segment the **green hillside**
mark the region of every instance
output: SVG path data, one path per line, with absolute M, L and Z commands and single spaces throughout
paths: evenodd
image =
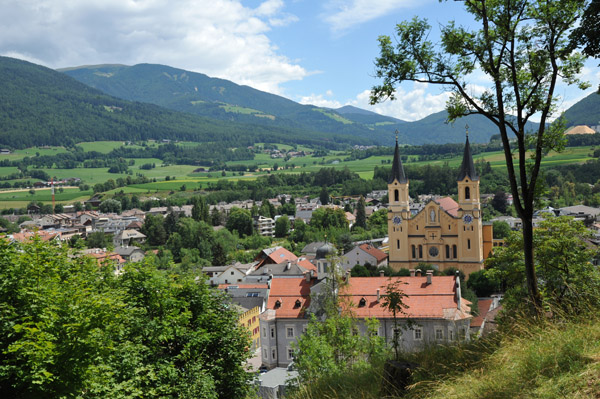
M 0 145 L 15 148 L 22 148 L 38 145 L 69 145 L 83 141 L 164 139 L 203 142 L 229 142 L 231 147 L 250 145 L 256 142 L 275 142 L 320 145 L 334 148 L 342 144 L 369 143 L 373 141 L 332 134 L 323 134 L 293 127 L 288 128 L 229 122 L 165 109 L 155 105 L 128 101 L 110 96 L 53 70 L 27 62 L 0 56 L 0 141 Z
M 394 132 L 398 128 L 400 143 L 418 145 L 429 143 L 460 143 L 464 142 L 465 124 L 469 124 L 472 142 L 488 142 L 491 136 L 498 133 L 496 126 L 481 116 L 471 116 L 458 120 L 454 125 L 446 124 L 446 112 L 442 111 L 415 122 L 407 122 L 350 106 L 334 110 L 299 104 L 282 97 L 257 90 L 247 86 L 241 86 L 227 80 L 212 78 L 202 74 L 162 65 L 140 64 L 135 66 L 109 65 L 88 66 L 60 70 L 79 81 L 113 96 L 128 100 L 152 103 L 171 109 L 223 120 L 257 124 L 273 127 L 294 128 L 366 138 L 382 145 L 393 145 L 395 137 Z
M 563 114 L 567 120 L 567 126 L 582 125 L 594 126 L 595 125 L 600 125 L 600 94 L 596 93 L 591 94 L 572 106 Z

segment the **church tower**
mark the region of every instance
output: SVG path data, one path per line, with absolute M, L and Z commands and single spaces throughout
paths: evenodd
M 399 262 L 405 262 L 409 261 L 408 254 L 408 223 L 411 216 L 409 198 L 409 182 L 406 177 L 399 152 L 398 139 L 396 135 L 396 141 L 393 160 L 392 170 L 388 182 L 388 200 L 389 204 L 388 219 L 389 255 L 389 261 L 390 265 Z
M 462 162 L 457 180 L 458 188 L 458 199 L 459 211 L 458 213 L 461 218 L 458 231 L 459 241 L 459 252 L 458 257 L 462 263 L 479 263 L 483 262 L 483 233 L 480 197 L 480 181 L 474 165 L 468 137 L 468 130 L 467 135 Z

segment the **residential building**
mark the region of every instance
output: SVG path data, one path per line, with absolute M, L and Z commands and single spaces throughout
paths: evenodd
M 343 255 L 340 260 L 342 267 L 346 270 L 350 269 L 356 265 L 364 265 L 368 264 L 375 267 L 386 267 L 388 264 L 388 255 L 368 242 L 364 244 L 358 245 Z
M 253 222 L 254 228 L 260 236 L 275 237 L 275 221 L 271 218 L 267 218 L 263 216 L 257 216 L 253 218 Z

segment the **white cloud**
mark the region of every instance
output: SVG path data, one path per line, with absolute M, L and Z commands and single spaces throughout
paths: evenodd
M 280 84 L 292 80 L 301 80 L 309 74 L 302 66 L 281 54 L 268 36 L 271 28 L 293 23 L 299 19 L 283 12 L 284 4 L 283 0 L 265 0 L 255 8 L 245 7 L 240 0 L 180 0 L 173 2 L 166 0 L 89 0 L 77 2 L 65 0 L 5 0 L 0 18 L 0 54 L 22 58 L 54 68 L 88 64 L 111 63 L 133 64 L 140 63 L 158 63 L 204 73 L 275 93 L 280 93 Z
M 427 92 L 428 84 L 414 83 L 412 89 L 408 91 L 401 87 L 397 91 L 395 101 L 387 101 L 374 105 L 370 105 L 369 101 L 370 91 L 366 90 L 358 94 L 354 100 L 350 101 L 347 105 L 352 105 L 384 115 L 394 117 L 406 121 L 414 121 L 422 119 L 430 114 L 442 111 L 445 107 L 446 102 L 450 95 L 446 92 L 435 95 Z
M 330 26 L 333 32 L 342 32 L 352 27 L 372 20 L 380 17 L 393 11 L 404 8 L 410 8 L 423 5 L 426 0 L 355 0 L 348 1 L 340 0 L 330 0 L 324 5 L 325 11 L 322 17 Z
M 326 97 L 324 96 L 331 97 L 332 95 L 331 91 L 328 90 L 325 96 L 321 94 L 312 94 L 308 96 L 304 96 L 300 98 L 299 103 L 303 104 L 307 104 L 314 105 L 320 107 L 332 108 L 334 109 L 339 108 L 343 106 L 343 104 L 336 100 L 324 98 Z

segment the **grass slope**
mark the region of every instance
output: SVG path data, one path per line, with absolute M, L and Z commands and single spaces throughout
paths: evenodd
M 408 399 L 503 399 L 516 398 L 539 399 L 562 398 L 600 398 L 600 322 L 596 316 L 591 319 L 519 328 L 499 338 L 482 340 L 463 346 L 436 346 L 416 354 L 406 354 L 405 359 L 422 365 L 414 374 L 414 383 L 403 398 Z M 380 390 L 382 370 L 381 364 L 369 368 L 359 369 L 345 375 L 322 380 L 312 385 L 302 387 L 290 398 L 299 399 L 327 398 L 331 399 L 352 398 L 369 399 L 381 398 Z

